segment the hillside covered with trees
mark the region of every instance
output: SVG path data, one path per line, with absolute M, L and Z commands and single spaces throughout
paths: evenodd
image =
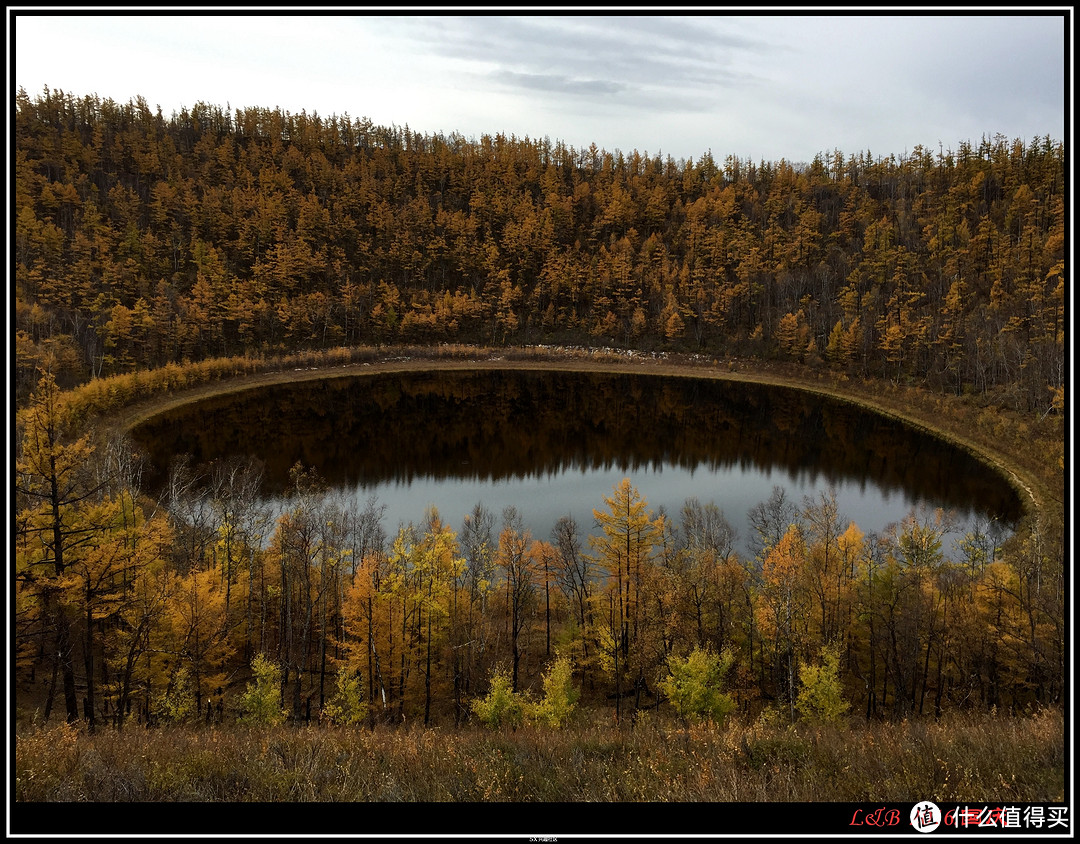
M 167 118 L 141 98 L 127 103 L 47 90 L 35 98 L 20 90 L 15 107 L 15 311 L 19 396 L 25 399 L 45 359 L 63 384 L 174 362 L 360 344 L 466 342 L 492 345 L 555 342 L 626 346 L 805 362 L 955 392 L 992 393 L 1014 408 L 1044 410 L 1060 399 L 1064 375 L 1064 149 L 1049 137 L 1010 141 L 1002 136 L 935 150 L 919 146 L 903 156 L 823 152 L 806 165 L 702 156 L 695 161 L 574 148 L 548 140 L 423 134 L 352 118 L 200 104 Z
M 21 90 L 16 100 L 14 257 L 17 424 L 14 545 L 14 682 L 22 705 L 90 722 L 218 720 L 242 713 L 256 663 L 295 721 L 460 723 L 499 677 L 512 693 L 540 690 L 562 654 L 584 699 L 628 713 L 672 703 L 674 675 L 698 658 L 722 671 L 732 710 L 753 718 L 766 709 L 795 718 L 799 694 L 809 689 L 827 695 L 829 712 L 893 718 L 999 708 L 1019 713 L 1062 703 L 1066 689 L 1064 533 L 1054 519 L 1027 523 L 1007 545 L 978 530 L 950 548 L 940 514 L 919 513 L 877 536 L 843 520 L 831 496 L 796 502 L 779 489 L 749 512 L 755 552 L 743 558 L 732 547 L 732 522 L 743 518 L 691 499 L 678 514 L 658 514 L 628 481 L 546 537 L 529 536 L 519 513 L 477 510 L 459 526 L 431 512 L 389 531 L 377 502 L 342 502 L 309 467 L 294 467 L 288 512 L 272 522 L 259 498 L 260 466 L 238 459 L 207 466 L 175 465 L 159 502 L 146 496 L 131 446 L 92 429 L 65 388 L 165 366 L 178 379 L 202 362 L 385 344 L 605 344 L 792 363 L 924 389 L 943 397 L 970 396 L 1050 429 L 1064 400 L 1064 151 L 1059 142 L 991 140 L 897 156 L 822 154 L 809 164 L 664 160 L 506 137 L 424 136 L 355 119 L 200 105 L 166 119 L 140 99 L 126 104 L 48 91 L 34 99 Z

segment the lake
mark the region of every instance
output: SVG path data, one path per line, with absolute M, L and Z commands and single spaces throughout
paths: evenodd
M 1012 525 L 1021 513 L 1017 494 L 999 475 L 968 453 L 898 422 L 844 402 L 793 389 L 703 378 L 630 374 L 488 369 L 376 374 L 271 386 L 197 401 L 149 420 L 134 430 L 132 436 L 148 458 L 147 489 L 162 487 L 171 460 L 184 453 L 197 465 L 231 456 L 254 456 L 264 463 L 264 495 L 276 501 L 287 486 L 289 469 L 298 461 L 315 469 L 332 486 L 365 501 L 373 495 L 386 507 L 385 526 L 392 534 L 400 522 L 422 522 L 430 505 L 455 529 L 478 502 L 499 515 L 507 504 L 516 507 L 535 537 L 547 539 L 557 518 L 572 514 L 584 534 L 593 530 L 593 512 L 621 479 L 628 476 L 655 512 L 662 507 L 675 518 L 688 497 L 716 504 L 739 533 L 738 551 L 748 552 L 748 510 L 781 485 L 795 504 L 832 488 L 845 521 L 854 520 L 864 532 L 881 531 L 919 506 L 954 511 L 958 538 L 976 524 Z

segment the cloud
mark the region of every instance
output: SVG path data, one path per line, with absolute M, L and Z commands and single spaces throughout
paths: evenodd
M 517 73 L 512 71 L 499 71 L 492 74 L 493 78 L 511 88 L 520 88 L 554 94 L 589 97 L 600 95 L 614 95 L 627 90 L 629 86 L 614 81 L 579 79 L 571 79 L 565 76 L 554 74 Z
M 718 86 L 744 86 L 755 82 L 755 76 L 739 68 L 742 54 L 766 52 L 772 48 L 763 41 L 745 36 L 706 19 L 647 17 L 462 17 L 379 22 L 396 36 L 422 46 L 423 51 L 473 68 L 484 67 L 487 77 L 524 90 L 574 94 L 643 94 L 660 88 L 679 99 L 688 88 L 706 97 Z
M 1047 133 L 1060 140 L 1065 132 L 1065 29 L 1062 15 L 777 15 L 771 16 L 557 15 L 435 15 L 69 16 L 60 14 L 19 19 L 14 82 L 35 94 L 43 85 L 123 100 L 140 93 L 167 113 L 196 101 L 366 116 L 383 125 L 407 123 L 417 131 L 548 136 L 576 145 L 672 152 L 678 158 L 704 153 L 805 161 L 821 150 L 900 152 L 916 143 L 951 145 L 997 131 L 1012 137 Z M 84 57 L 87 31 L 95 44 L 95 60 L 88 64 Z

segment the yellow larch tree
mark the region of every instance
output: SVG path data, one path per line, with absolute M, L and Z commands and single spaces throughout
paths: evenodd
M 808 601 L 804 586 L 806 551 L 802 531 L 793 524 L 767 555 L 763 563 L 762 574 L 763 581 L 758 608 L 759 625 L 763 636 L 773 639 L 774 667 L 780 677 L 780 685 L 788 702 L 792 722 L 794 717 L 797 652 L 804 646 Z
M 608 574 L 608 598 L 611 633 L 615 641 L 616 712 L 618 716 L 622 675 L 626 673 L 633 643 L 641 631 L 644 606 L 641 587 L 649 580 L 654 547 L 658 537 L 658 529 L 647 503 L 627 477 L 615 485 L 611 496 L 603 496 L 607 510 L 594 509 L 593 514 L 602 535 L 589 537 L 589 542 L 594 550 L 596 564 Z

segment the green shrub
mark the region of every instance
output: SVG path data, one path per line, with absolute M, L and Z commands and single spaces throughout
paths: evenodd
M 800 664 L 799 670 L 800 688 L 796 701 L 796 707 L 805 720 L 816 723 L 837 723 L 844 717 L 850 705 L 843 697 L 843 690 L 839 675 L 839 654 L 833 646 L 824 646 L 821 650 L 821 665 Z
M 258 726 L 267 725 L 277 725 L 284 722 L 287 712 L 279 705 L 280 695 L 281 671 L 278 665 L 260 654 L 251 662 L 255 683 L 249 683 L 240 703 L 242 714 L 239 720 L 245 724 Z
M 189 669 L 185 666 L 181 666 L 177 671 L 170 686 L 157 704 L 157 714 L 164 721 L 171 723 L 181 723 L 196 715 L 196 701 Z
M 527 704 L 526 697 L 512 690 L 512 683 L 509 673 L 504 669 L 497 669 L 492 676 L 490 690 L 484 698 L 474 701 L 472 705 L 472 711 L 485 726 L 495 729 L 505 725 L 515 729 L 523 723 Z
M 721 724 L 736 708 L 731 696 L 721 691 L 721 681 L 735 659 L 729 650 L 720 655 L 696 646 L 685 659 L 675 658 L 669 660 L 670 676 L 660 682 L 660 688 L 670 701 L 684 723 L 709 718 Z
M 568 657 L 559 655 L 543 677 L 544 698 L 532 706 L 530 716 L 538 722 L 557 728 L 565 724 L 576 706 L 579 694 L 572 681 L 572 666 Z
M 324 715 L 334 724 L 354 725 L 363 723 L 368 714 L 368 706 L 364 698 L 360 672 L 342 667 L 337 674 L 335 694 L 323 709 Z

